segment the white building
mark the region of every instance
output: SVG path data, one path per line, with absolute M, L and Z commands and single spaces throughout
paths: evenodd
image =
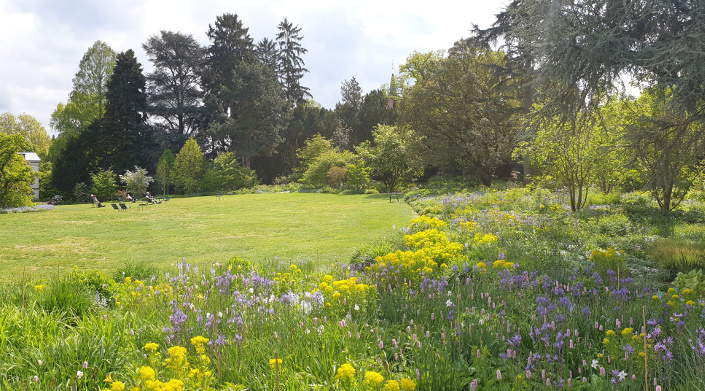
M 36 173 L 39 171 L 40 158 L 36 153 L 32 152 L 19 152 L 19 154 L 24 156 L 26 162 L 32 169 Z M 37 175 L 35 174 L 34 177 L 34 181 L 31 187 L 34 193 L 34 198 L 39 198 L 39 180 Z

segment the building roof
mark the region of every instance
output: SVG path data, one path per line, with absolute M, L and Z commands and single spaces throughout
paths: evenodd
M 34 162 L 38 162 L 41 161 L 41 160 L 37 154 L 33 152 L 17 152 L 22 155 L 23 155 L 26 161 Z

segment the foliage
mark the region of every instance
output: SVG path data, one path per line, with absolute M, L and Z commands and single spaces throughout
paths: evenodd
M 244 167 L 250 167 L 250 159 L 255 156 L 271 154 L 277 145 L 281 142 L 280 133 L 284 128 L 289 117 L 288 105 L 280 85 L 271 71 L 258 62 L 250 63 L 243 62 L 236 67 L 230 87 L 224 88 L 221 93 L 221 98 L 229 104 L 230 114 L 223 123 L 212 125 L 208 133 L 228 146 L 227 150 L 233 152 L 242 157 Z
M 10 135 L 0 132 L 0 209 L 4 208 L 19 207 L 31 205 L 33 195 L 31 187 L 33 180 L 33 176 L 31 168 L 27 165 L 23 156 L 17 153 L 26 149 L 26 143 L 24 138 L 21 134 Z
M 705 297 L 705 278 L 702 269 L 693 269 L 687 273 L 679 272 L 672 284 L 685 294 L 690 295 L 691 293 L 695 297 L 701 298 Z M 689 293 L 685 290 L 689 290 Z
M 328 174 L 332 167 L 336 167 L 345 168 L 347 164 L 355 162 L 356 158 L 354 154 L 348 151 L 339 152 L 331 149 L 320 154 L 312 162 L 308 163 L 308 166 L 300 182 L 312 186 L 324 186 L 329 185 Z
M 88 313 L 93 303 L 93 297 L 84 285 L 77 284 L 71 279 L 54 280 L 46 289 L 41 298 L 37 303 L 39 307 L 48 312 L 65 313 L 76 317 L 80 317 Z
M 390 126 L 378 125 L 373 132 L 373 139 L 374 145 L 367 141 L 355 148 L 367 167 L 369 167 L 372 178 L 380 180 L 383 182 L 388 191 L 393 192 L 402 179 L 410 179 L 421 173 L 417 166 L 412 154 L 408 149 L 412 134 L 408 129 Z
M 119 176 L 122 182 L 126 183 L 126 191 L 129 193 L 134 193 L 137 197 L 141 197 L 145 195 L 148 187 L 150 183 L 154 181 L 153 177 L 146 175 L 148 174 L 146 169 L 136 166 L 134 171 L 127 170 L 124 175 Z
M 370 173 L 371 169 L 369 167 L 365 167 L 363 163 L 358 164 L 348 163 L 345 168 L 345 186 L 353 190 L 357 190 L 358 191 L 367 189 L 370 183 Z
M 643 173 L 647 178 L 646 185 L 664 212 L 668 212 L 679 205 L 689 190 L 695 177 L 702 171 L 702 151 L 705 145 L 705 128 L 702 123 L 693 122 L 693 114 L 677 106 L 670 91 L 646 89 L 637 101 L 631 103 L 627 123 L 628 131 L 626 136 L 629 149 L 633 155 L 633 159 L 643 167 Z
M 155 177 L 156 181 L 161 185 L 162 190 L 162 194 L 167 194 L 173 181 L 173 177 L 174 173 L 173 169 L 175 161 L 175 157 L 170 149 L 165 149 L 158 161 L 157 166 Z
M 568 189 L 571 202 L 571 211 L 580 210 L 586 203 L 589 189 L 595 179 L 595 166 L 608 164 L 609 155 L 604 153 L 604 132 L 597 127 L 593 119 L 589 118 L 585 115 L 578 115 L 574 120 L 565 122 L 557 118 L 542 127 L 531 142 L 521 144 L 514 154 L 519 158 L 524 157 L 524 163 L 538 169 L 543 175 L 550 176 L 556 180 L 557 184 Z
M 150 114 L 160 118 L 152 124 L 170 134 L 180 146 L 188 137 L 192 137 L 205 128 L 205 110 L 202 106 L 203 93 L 200 87 L 200 79 L 205 51 L 191 35 L 162 30 L 158 35 L 152 35 L 142 46 L 156 69 L 147 76 L 147 89 L 149 109 Z
M 200 189 L 200 182 L 205 172 L 205 160 L 201 151 L 195 140 L 191 137 L 184 145 L 175 158 L 173 169 L 173 180 L 177 191 L 192 194 Z
M 96 195 L 99 200 L 111 200 L 113 199 L 117 189 L 116 176 L 112 170 L 103 170 L 91 175 L 91 183 L 92 181 L 91 191 Z
M 667 270 L 673 275 L 680 273 L 687 273 L 694 269 L 705 268 L 705 244 L 700 240 L 691 240 L 686 238 L 675 236 L 676 237 L 660 238 L 649 245 L 648 250 L 649 256 L 657 262 L 661 268 Z
M 287 101 L 294 105 L 303 104 L 306 98 L 311 96 L 308 88 L 301 85 L 300 81 L 308 71 L 304 66 L 304 60 L 300 57 L 309 50 L 302 47 L 300 41 L 304 38 L 300 33 L 302 28 L 297 25 L 295 26 L 285 18 L 277 27 L 278 32 L 276 36 L 276 41 L 279 47 L 279 56 L 278 67 L 274 69 L 277 73 L 284 88 Z
M 491 183 L 497 167 L 510 161 L 518 129 L 517 123 L 513 115 L 517 109 L 516 92 L 499 86 L 508 82 L 506 77 L 494 72 L 495 68 L 504 66 L 506 62 L 502 53 L 493 51 L 471 40 L 464 40 L 456 43 L 446 58 L 434 63 L 438 66 L 428 77 L 416 82 L 414 86 L 404 93 L 404 98 L 400 103 L 400 120 L 413 130 L 414 148 L 424 163 L 455 174 L 471 175 L 488 187 Z
M 73 200 L 77 203 L 84 203 L 91 202 L 90 197 L 91 192 L 91 188 L 84 182 L 79 182 L 75 184 L 72 192 Z
M 2 113 L 0 116 L 0 132 L 9 135 L 19 134 L 25 139 L 27 152 L 36 152 L 42 160 L 47 158 L 50 146 L 52 142 L 43 126 L 33 116 L 26 114 L 22 114 L 15 116 L 10 113 Z
M 203 187 L 205 191 L 221 191 L 228 190 L 228 191 L 254 187 L 258 184 L 257 175 L 252 169 L 240 166 L 235 155 L 230 152 L 224 152 L 219 155 L 210 165 L 205 173 L 203 181 Z
M 138 262 L 130 262 L 118 268 L 113 275 L 113 280 L 119 283 L 124 283 L 127 278 L 137 281 L 141 280 L 148 281 L 153 281 L 162 275 L 159 268 L 144 261 Z
M 59 103 L 51 116 L 51 127 L 60 133 L 59 139 L 66 139 L 77 136 L 94 120 L 103 118 L 107 99 L 107 84 L 113 72 L 117 55 L 105 42 L 98 40 L 84 53 L 79 65 L 79 69 L 73 80 L 73 87 L 66 104 Z M 65 140 L 60 144 L 65 146 Z M 63 148 L 59 148 L 58 153 Z

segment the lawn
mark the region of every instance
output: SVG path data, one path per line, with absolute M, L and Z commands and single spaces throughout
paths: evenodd
M 370 242 L 395 232 L 392 226 L 402 227 L 415 215 L 412 209 L 403 202 L 390 202 L 386 195 L 343 195 L 299 193 L 233 195 L 174 199 L 167 203 L 140 208 L 136 203 L 126 212 L 115 211 L 109 206 L 99 209 L 86 205 L 66 205 L 47 212 L 0 215 L 0 282 L 18 281 L 24 272 L 29 279 L 46 277 L 76 266 L 85 270 L 98 270 L 109 273 L 126 264 L 146 261 L 165 270 L 184 258 L 194 265 L 226 261 L 235 255 L 259 263 L 278 259 L 287 262 L 310 262 L 318 266 L 339 262 L 347 262 L 356 249 Z

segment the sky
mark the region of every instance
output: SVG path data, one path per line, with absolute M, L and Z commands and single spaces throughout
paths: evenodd
M 389 83 L 391 76 L 413 51 L 424 52 L 448 49 L 458 40 L 469 36 L 473 24 L 488 28 L 507 1 L 502 0 L 427 1 L 333 0 L 197 0 L 0 0 L 0 113 L 29 114 L 41 122 L 50 134 L 55 134 L 49 126 L 51 114 L 59 103 L 65 103 L 72 88 L 72 81 L 84 52 L 98 40 L 104 41 L 117 52 L 133 49 L 146 74 L 154 70 L 141 46 L 147 39 L 163 30 L 192 34 L 203 47 L 209 44 L 206 34 L 209 25 L 213 25 L 217 16 L 227 13 L 236 13 L 256 43 L 263 38 L 274 39 L 277 32 L 276 26 L 286 17 L 290 22 L 301 27 L 302 46 L 309 51 L 302 57 L 308 72 L 300 83 L 309 88 L 314 100 L 327 108 L 333 108 L 340 99 L 340 85 L 354 76 L 365 93 Z

